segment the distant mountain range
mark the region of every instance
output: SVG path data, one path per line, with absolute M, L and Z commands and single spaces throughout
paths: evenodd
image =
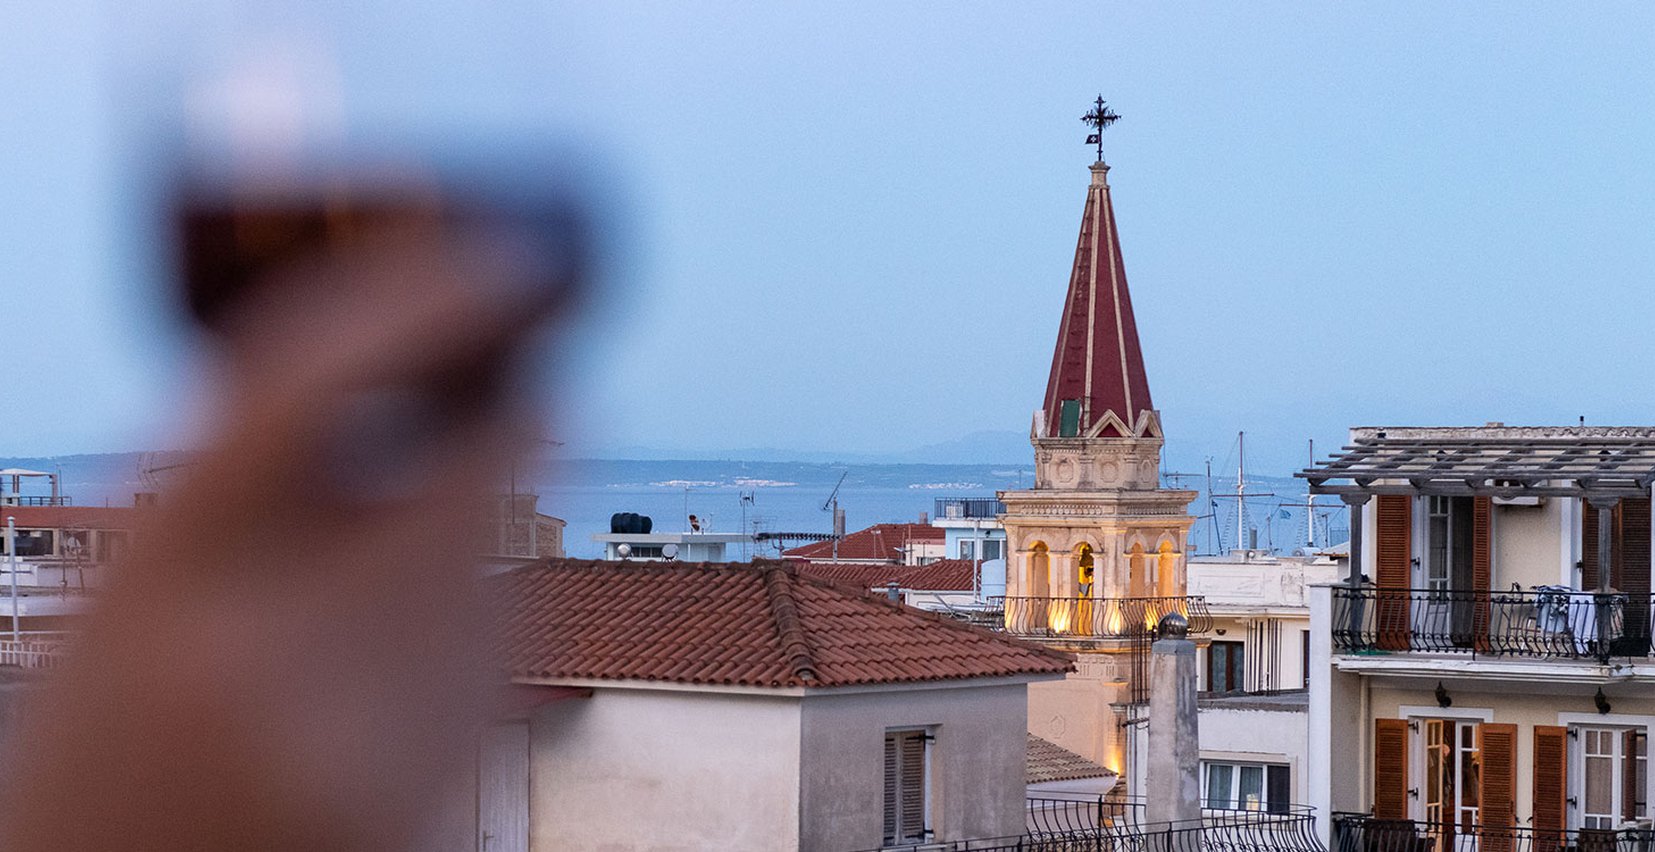
M 568 454 L 578 458 L 642 460 L 737 460 L 761 462 L 780 462 L 791 461 L 821 463 L 888 464 L 983 464 L 1026 465 L 1032 461 L 1032 452 L 1027 434 L 1008 430 L 976 431 L 954 439 L 897 452 L 873 453 L 844 452 L 772 447 L 752 447 L 709 450 L 652 446 L 587 447 L 571 446 Z

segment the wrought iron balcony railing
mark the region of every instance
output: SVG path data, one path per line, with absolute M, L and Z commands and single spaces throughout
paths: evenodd
M 1366 814 L 1335 813 L 1333 817 L 1332 852 L 1649 852 L 1655 842 L 1655 831 L 1648 828 L 1559 830 L 1516 826 L 1504 827 L 1453 824 L 1406 820 L 1380 820 Z
M 1096 852 L 1327 852 L 1315 833 L 1312 809 L 1296 805 L 1279 812 L 1204 808 L 1201 819 L 1184 822 L 1146 822 L 1139 819 L 1143 813 L 1142 802 L 1121 802 L 1100 798 L 1029 797 L 1029 829 L 1023 835 L 881 847 L 884 852 Z
M 1146 800 L 1142 797 L 1053 795 L 1027 795 L 1029 831 L 1034 834 L 1050 834 L 1092 830 L 1098 827 L 1148 825 Z M 1294 817 L 1313 817 L 1314 810 L 1311 806 L 1286 803 L 1262 803 L 1257 807 L 1237 807 L 1235 802 L 1227 800 L 1206 800 L 1202 808 L 1202 824 L 1208 827 L 1234 825 L 1278 827 L 1294 823 Z
M 1131 598 L 1099 598 L 1083 597 L 1061 598 L 1020 596 L 1003 598 L 1003 624 L 1006 632 L 1019 636 L 1076 639 L 1136 639 L 1151 635 L 1161 618 L 1170 613 L 1177 613 L 1188 619 L 1191 633 L 1206 632 L 1212 628 L 1212 617 L 1202 596 Z
M 1455 653 L 1543 658 L 1608 660 L 1612 657 L 1643 657 L 1649 655 L 1651 601 L 1645 596 L 1630 597 L 1622 593 L 1592 593 L 1547 586 L 1511 591 L 1460 591 L 1339 586 L 1333 588 L 1332 639 L 1336 649 L 1349 653 L 1412 652 Z

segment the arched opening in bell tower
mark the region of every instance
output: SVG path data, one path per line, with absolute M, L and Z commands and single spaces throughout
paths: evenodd
M 1127 594 L 1128 598 L 1141 598 L 1149 596 L 1149 579 L 1147 575 L 1148 567 L 1146 555 L 1142 544 L 1135 542 L 1128 553 L 1128 587 Z
M 1074 559 L 1076 568 L 1076 596 L 1071 605 L 1075 608 L 1073 627 L 1075 633 L 1089 635 L 1094 632 L 1092 628 L 1094 613 L 1093 600 L 1096 576 L 1094 551 L 1091 545 L 1083 542 L 1076 547 Z
M 1050 596 L 1052 585 L 1050 573 L 1050 558 L 1047 546 L 1042 542 L 1035 542 L 1029 549 L 1026 569 L 1028 596 L 1034 598 L 1046 598 Z

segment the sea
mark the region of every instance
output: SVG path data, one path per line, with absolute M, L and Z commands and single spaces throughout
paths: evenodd
M 590 537 L 608 531 L 612 514 L 631 512 L 649 516 L 658 532 L 686 531 L 692 513 L 712 532 L 828 533 L 832 528 L 831 504 L 836 498 L 851 531 L 881 522 L 909 522 L 936 515 L 938 499 L 994 496 L 997 491 L 1030 487 L 1033 476 L 1032 464 L 945 464 L 787 461 L 574 459 L 525 465 L 505 487 L 537 493 L 540 511 L 566 520 L 565 549 L 573 557 L 597 557 L 603 549 Z M 0 459 L 0 466 L 61 472 L 65 493 L 80 505 L 130 505 L 135 491 L 153 490 L 179 471 L 145 474 L 145 468 L 167 467 L 177 459 L 134 453 Z M 1260 547 L 1287 552 L 1305 544 L 1304 484 L 1287 477 L 1249 476 L 1245 526 Z M 1165 485 L 1199 492 L 1189 511 L 1197 518 L 1189 539 L 1196 554 L 1223 552 L 1236 546 L 1236 500 L 1222 496 L 1235 493 L 1234 479 L 1212 478 L 1210 500 L 1205 478 L 1171 477 Z M 1344 512 L 1330 504 L 1311 513 L 1320 543 L 1348 538 Z M 774 555 L 782 542 L 767 542 L 731 555 L 754 557 Z

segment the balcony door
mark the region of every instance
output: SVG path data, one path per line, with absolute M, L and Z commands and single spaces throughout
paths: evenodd
M 1456 844 L 1455 837 L 1463 837 L 1467 841 L 1475 835 L 1481 798 L 1481 766 L 1477 738 L 1477 722 L 1457 719 L 1421 719 L 1422 777 L 1420 783 L 1421 820 L 1436 852 L 1467 848 L 1467 842 Z

